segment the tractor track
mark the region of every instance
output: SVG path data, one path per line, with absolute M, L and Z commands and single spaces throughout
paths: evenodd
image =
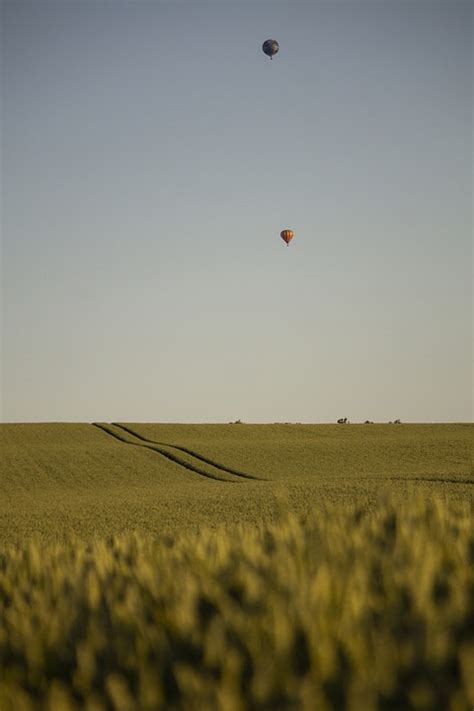
M 178 465 L 200 476 L 223 483 L 237 484 L 242 482 L 221 478 L 206 471 L 197 466 L 192 465 L 176 455 L 164 451 L 157 445 L 153 443 L 146 443 L 146 441 L 142 443 L 131 442 L 117 433 L 110 429 L 110 425 L 93 422 L 92 426 L 96 427 L 108 435 L 123 443 L 130 445 L 149 449 Z
M 450 478 L 450 479 L 434 477 L 390 477 L 386 480 L 391 481 L 403 481 L 407 483 L 412 482 L 430 482 L 452 484 L 474 485 L 474 479 L 458 479 Z
M 141 440 L 147 443 L 169 447 L 186 453 L 193 457 L 218 469 L 238 477 L 256 481 L 268 481 L 268 480 L 225 466 L 194 451 L 185 447 L 149 439 L 132 430 L 132 429 L 124 425 L 112 421 L 112 425 L 119 428 Z

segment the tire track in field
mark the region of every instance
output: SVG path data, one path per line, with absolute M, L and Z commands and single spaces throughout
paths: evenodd
M 388 482 L 397 481 L 403 482 L 407 484 L 411 482 L 420 483 L 436 483 L 453 484 L 474 485 L 474 479 L 447 478 L 437 477 L 429 477 L 389 476 L 385 477 L 374 475 L 370 476 L 364 475 L 359 476 L 350 477 L 350 481 L 364 481 L 373 482 L 379 484 L 384 484 Z M 341 480 L 337 477 L 331 477 L 331 482 L 337 481 Z M 349 479 L 345 479 L 344 481 L 349 481 Z
M 407 483 L 412 481 L 419 482 L 433 482 L 451 484 L 455 484 L 474 485 L 474 479 L 443 478 L 439 477 L 389 477 L 389 481 L 403 481 Z
M 214 475 L 197 466 L 195 466 L 184 460 L 178 456 L 164 451 L 158 446 L 152 443 L 130 442 L 129 440 L 112 430 L 109 425 L 100 423 L 90 423 L 95 427 L 99 429 L 108 435 L 113 437 L 123 443 L 130 445 L 149 449 L 171 461 L 196 474 L 223 483 L 242 483 L 237 481 L 223 478 Z
M 255 476 L 226 466 L 204 456 L 192 450 L 185 447 L 151 440 L 143 436 L 124 425 L 114 422 L 111 425 L 121 429 L 144 442 L 161 446 L 164 446 L 184 452 L 198 460 L 206 463 L 217 469 L 235 476 L 251 480 L 260 481 L 269 481 L 266 479 Z

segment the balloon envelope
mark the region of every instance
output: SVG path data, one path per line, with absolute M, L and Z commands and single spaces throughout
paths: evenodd
M 290 244 L 289 243 L 292 239 L 294 235 L 293 231 L 289 229 L 284 229 L 286 230 L 281 231 L 280 236 L 286 243 L 288 245 Z
M 272 39 L 268 39 L 263 43 L 262 48 L 263 52 L 272 59 L 275 54 L 279 51 L 279 45 L 277 41 Z

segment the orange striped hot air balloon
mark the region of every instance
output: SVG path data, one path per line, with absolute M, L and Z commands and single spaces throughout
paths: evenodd
M 293 231 L 289 229 L 283 229 L 285 230 L 281 231 L 280 236 L 285 242 L 288 247 L 290 242 L 294 235 Z

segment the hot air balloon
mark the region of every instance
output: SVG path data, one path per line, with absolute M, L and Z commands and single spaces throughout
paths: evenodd
M 286 230 L 281 231 L 280 236 L 285 242 L 288 246 L 294 235 L 293 231 L 289 229 L 284 229 Z
M 262 48 L 263 52 L 272 59 L 275 54 L 279 51 L 279 45 L 277 41 L 272 39 L 268 39 L 263 43 Z

